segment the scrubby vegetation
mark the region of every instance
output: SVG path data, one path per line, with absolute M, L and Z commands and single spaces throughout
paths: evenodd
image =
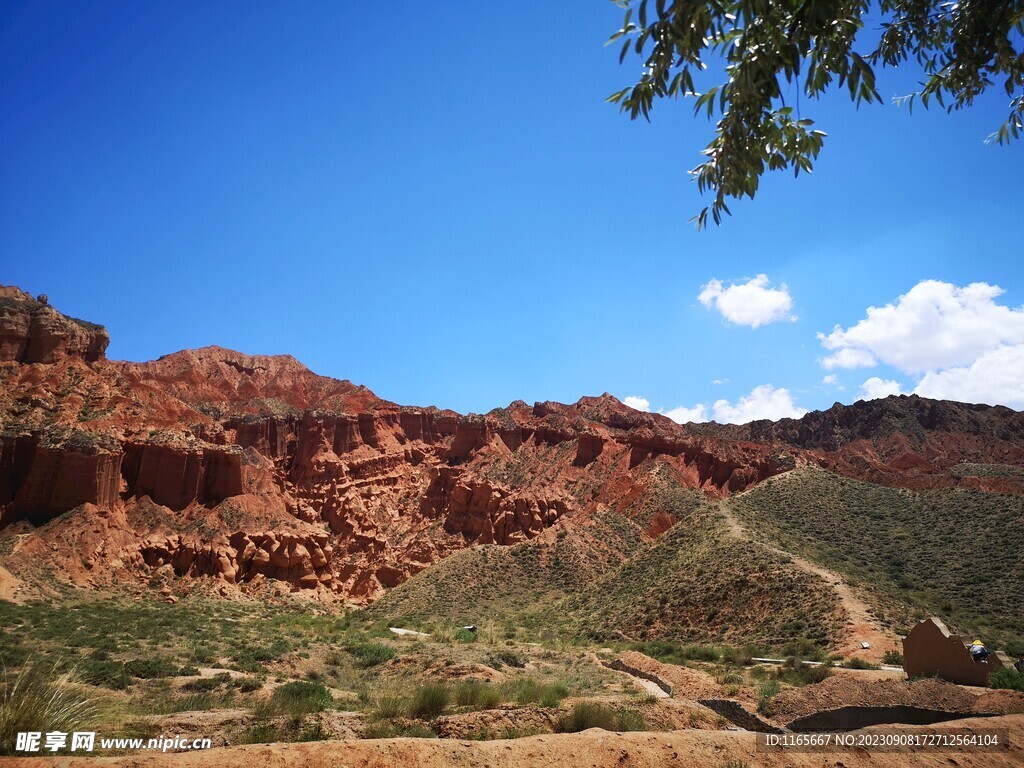
M 97 717 L 108 735 L 158 735 L 162 719 L 179 712 L 221 710 L 235 712 L 225 737 L 233 743 L 313 740 L 338 736 L 339 710 L 362 723 L 355 733 L 435 737 L 436 718 L 504 707 L 559 708 L 568 696 L 585 698 L 598 692 L 614 674 L 600 668 L 579 649 L 562 650 L 560 640 L 533 646 L 507 639 L 506 627 L 487 620 L 467 643 L 458 640 L 459 624 L 437 625 L 430 638 L 398 638 L 363 614 L 345 615 L 286 601 L 239 604 L 196 597 L 174 604 L 152 601 L 66 599 L 63 604 L 43 602 L 20 605 L 0 601 L 0 644 L 12 672 L 32 670 L 29 648 L 37 661 L 60 679 L 73 669 L 81 683 L 68 688 L 100 703 Z M 486 731 L 488 738 L 520 733 L 514 727 Z M 471 676 L 477 669 L 501 678 L 490 682 Z
M 629 506 L 595 517 L 594 524 L 564 536 L 505 547 L 477 547 L 456 553 L 396 588 L 368 609 L 368 615 L 428 629 L 431 622 L 465 623 L 487 615 L 508 628 L 509 639 L 578 643 L 609 642 L 624 635 L 648 642 L 663 638 L 681 639 L 692 644 L 690 654 L 718 654 L 700 649 L 710 644 L 753 645 L 776 650 L 798 641 L 823 650 L 836 632 L 837 601 L 832 590 L 795 567 L 785 557 L 755 543 L 738 541 L 727 535 L 712 505 L 701 495 L 682 486 L 667 467 L 657 464 L 648 474 L 647 492 L 631 500 Z M 674 526 L 652 541 L 644 533 L 656 518 Z
M 569 733 L 578 732 L 592 728 L 599 728 L 610 731 L 637 731 L 645 729 L 646 723 L 642 713 L 636 710 L 616 710 L 600 703 L 588 702 L 582 702 L 575 705 L 570 712 L 565 715 L 558 722 L 558 732 Z
M 275 689 L 271 700 L 276 707 L 290 715 L 303 715 L 321 711 L 329 706 L 332 702 L 332 697 L 328 690 L 320 683 L 297 680 L 286 683 Z
M 504 688 L 515 702 L 522 705 L 529 704 L 536 704 L 546 707 L 557 707 L 569 694 L 569 688 L 562 682 L 544 683 L 532 677 L 518 678 L 514 683 Z
M 357 643 L 348 648 L 349 651 L 357 660 L 358 665 L 365 668 L 373 667 L 386 662 L 395 657 L 396 651 L 390 646 L 378 642 Z
M 710 685 L 770 715 L 776 694 L 788 687 L 817 684 L 833 673 L 833 662 L 856 670 L 874 667 L 857 657 L 843 661 L 827 654 L 840 617 L 834 592 L 766 544 L 790 545 L 873 588 L 881 606 L 900 606 L 910 616 L 911 602 L 944 600 L 940 590 L 963 583 L 966 552 L 980 556 L 996 549 L 979 537 L 948 556 L 944 575 L 930 571 L 935 586 L 909 592 L 895 582 L 885 554 L 867 552 L 878 528 L 902 542 L 904 566 L 923 559 L 930 540 L 944 541 L 945 529 L 925 534 L 909 517 L 948 496 L 889 491 L 812 470 L 731 499 L 751 530 L 764 532 L 766 545 L 729 536 L 716 508 L 678 487 L 668 471 L 649 470 L 648 493 L 632 499 L 628 508 L 601 513 L 589 524 L 509 547 L 474 546 L 431 566 L 366 610 L 344 612 L 287 599 L 238 603 L 193 596 L 174 602 L 68 596 L 62 602 L 0 603 L 0 659 L 18 673 L 42 664 L 58 679 L 73 670 L 79 683 L 67 689 L 104 702 L 97 715 L 111 733 L 157 734 L 161 718 L 183 711 L 229 710 L 236 723 L 225 737 L 233 743 L 314 740 L 342 735 L 435 737 L 463 727 L 457 738 L 493 738 L 598 727 L 618 731 L 660 726 L 665 714 L 646 690 L 597 664 L 624 650 L 637 650 L 662 662 L 702 669 Z M 993 675 L 992 687 L 1018 688 L 1020 675 Z M 1001 520 L 1003 496 L 975 502 Z M 808 533 L 790 519 L 790 507 L 807 511 Z M 778 666 L 753 664 L 755 655 L 788 658 Z M 396 637 L 387 627 L 400 626 L 429 634 Z M 1016 567 L 1020 555 L 1003 553 L 1000 567 Z M 518 711 L 528 721 L 509 724 L 507 711 Z M 970 608 L 962 599 L 956 608 L 965 616 Z M 849 537 L 835 534 L 836 520 Z M 892 651 L 885 663 L 902 662 Z M 879 548 L 897 556 L 887 542 Z
M 1014 652 L 1024 632 L 1024 614 L 1020 611 L 1019 596 L 1024 590 L 1024 497 L 958 489 L 912 492 L 868 484 L 811 468 L 800 470 L 784 481 L 765 483 L 729 502 L 751 530 L 759 530 L 786 549 L 807 556 L 874 590 L 879 610 L 897 629 L 906 631 L 914 620 L 928 613 L 938 614 L 953 625 L 984 634 Z M 974 534 L 964 536 L 965 526 Z
M 1024 477 L 1024 468 L 1012 465 L 985 463 L 962 463 L 953 467 L 951 473 L 956 477 L 980 477 L 987 478 L 1010 477 Z
M 494 686 L 474 680 L 466 680 L 456 686 L 452 697 L 456 706 L 474 709 L 488 709 L 498 706 L 503 700 L 502 692 Z
M 1024 674 L 1018 672 L 1014 669 L 1004 668 L 991 674 L 989 678 L 989 686 L 994 689 L 1008 689 L 1024 692 Z
M 0 693 L 0 755 L 14 754 L 17 733 L 31 731 L 41 732 L 58 731 L 65 732 L 86 727 L 96 716 L 95 706 L 73 683 L 72 675 L 67 672 L 59 672 L 44 663 L 26 663 L 18 673 L 6 673 Z
M 762 715 L 769 716 L 773 713 L 772 702 L 773 698 L 782 690 L 777 680 L 772 679 L 764 681 L 758 685 L 758 696 L 757 711 Z
M 677 637 L 700 643 L 721 642 L 779 647 L 795 640 L 807 640 L 820 647 L 827 646 L 835 629 L 836 598 L 833 592 L 764 547 L 729 537 L 709 510 L 684 521 L 665 533 L 642 553 L 566 600 L 560 612 L 573 620 L 573 626 L 582 637 L 603 641 L 622 633 L 639 638 Z
M 883 657 L 883 663 L 887 665 L 898 666 L 902 666 L 904 662 L 903 654 L 894 650 L 887 650 Z

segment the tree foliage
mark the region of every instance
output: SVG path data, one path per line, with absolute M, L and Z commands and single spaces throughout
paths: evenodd
M 703 152 L 706 159 L 691 172 L 701 192 L 714 192 L 714 201 L 693 218 L 699 228 L 706 227 L 709 214 L 717 225 L 728 210 L 726 198 L 754 197 L 764 171 L 793 169 L 795 175 L 810 171 L 827 135 L 785 100 L 784 91 L 815 99 L 833 87 L 847 89 L 855 103 L 881 101 L 876 85 L 876 68 L 895 67 L 912 60 L 924 71 L 919 90 L 895 101 L 929 106 L 933 101 L 951 112 L 971 105 L 976 97 L 991 87 L 1001 87 L 1010 99 L 1008 118 L 988 139 L 1002 145 L 1021 136 L 1024 106 L 1024 1 L 964 0 L 958 3 L 927 0 L 750 0 L 699 2 L 688 0 L 612 0 L 625 9 L 624 23 L 608 43 L 621 41 L 620 63 L 633 52 L 645 61 L 639 81 L 607 97 L 633 118 L 648 118 L 657 98 L 682 96 L 694 98 L 695 112 L 718 117 L 714 138 Z M 698 93 L 695 78 L 703 83 L 709 67 L 724 69 L 725 80 Z

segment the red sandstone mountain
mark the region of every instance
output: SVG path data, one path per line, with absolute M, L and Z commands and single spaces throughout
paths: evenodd
M 807 462 L 878 483 L 918 488 L 966 484 L 988 490 L 1024 492 L 1019 477 L 961 477 L 954 469 L 965 461 L 1024 465 L 1024 415 L 1010 410 L 902 397 L 833 408 L 801 419 L 741 426 L 679 425 L 663 416 L 634 411 L 609 395 L 583 398 L 574 405 L 516 402 L 482 416 L 395 405 L 358 385 L 314 374 L 290 356 L 250 356 L 217 347 L 180 352 L 143 364 L 105 360 L 108 337 L 104 328 L 69 318 L 16 289 L 0 289 L 0 537 L 17 543 L 7 561 L 12 568 L 42 569 L 77 585 L 145 581 L 149 569 L 169 567 L 178 575 L 214 577 L 225 584 L 252 585 L 271 579 L 292 589 L 358 601 L 373 599 L 444 556 L 475 543 L 509 544 L 537 536 L 555 524 L 570 525 L 642 493 L 641 467 L 657 460 L 681 486 L 721 498 Z

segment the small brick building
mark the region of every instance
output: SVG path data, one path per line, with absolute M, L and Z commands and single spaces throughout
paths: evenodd
M 951 633 L 941 620 L 932 616 L 918 623 L 903 640 L 904 669 L 908 677 L 934 677 L 964 685 L 987 686 L 989 674 L 1005 667 L 1012 668 L 1014 664 L 1004 652 L 992 652 L 985 661 L 975 662 L 970 653 L 968 644 L 959 636 Z

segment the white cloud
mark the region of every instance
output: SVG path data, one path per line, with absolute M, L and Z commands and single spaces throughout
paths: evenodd
M 881 307 L 868 307 L 865 318 L 846 330 L 838 326 L 828 335 L 819 333 L 818 338 L 826 349 L 835 353 L 822 362 L 826 368 L 871 367 L 879 361 L 893 366 L 904 373 L 918 375 L 943 369 L 970 366 L 986 353 L 1008 345 L 1024 344 L 1024 307 L 1015 309 L 993 301 L 1004 292 L 1000 287 L 979 282 L 962 287 L 934 280 L 924 280 L 894 302 Z
M 823 377 L 822 384 L 829 385 L 834 385 L 838 382 L 838 377 L 834 374 L 830 374 Z
M 712 420 L 722 423 L 730 423 L 741 424 L 760 419 L 776 420 L 787 417 L 798 418 L 808 412 L 795 404 L 789 390 L 782 388 L 777 389 L 770 385 L 761 385 L 753 389 L 749 394 L 742 397 L 734 404 L 724 399 L 716 400 L 710 408 L 704 404 L 698 404 L 692 407 L 680 406 L 664 412 L 659 411 L 678 423 L 701 422 Z
M 624 398 L 622 402 L 629 407 L 639 411 L 646 412 L 650 412 L 650 403 L 646 398 L 635 396 L 628 396 Z
M 771 287 L 767 275 L 760 274 L 747 282 L 724 287 L 722 281 L 715 279 L 710 280 L 703 288 L 697 299 L 706 307 L 716 309 L 730 322 L 755 328 L 775 321 L 788 320 L 794 321 L 798 318 L 790 314 L 794 303 L 784 282 L 777 288 Z
M 742 424 L 761 419 L 777 420 L 783 418 L 798 418 L 807 413 L 806 409 L 801 408 L 796 405 L 788 389 L 774 387 L 767 384 L 756 387 L 747 395 L 740 398 L 734 405 L 723 399 L 716 401 L 712 407 L 715 421 L 726 423 Z
M 861 399 L 867 400 L 880 399 L 892 395 L 902 394 L 902 388 L 899 382 L 895 380 L 885 380 L 879 377 L 872 377 L 863 382 L 861 389 Z
M 714 379 L 712 382 L 713 385 L 722 385 L 730 383 L 730 379 L 726 378 L 724 379 Z
M 680 406 L 664 412 L 665 416 L 680 424 L 704 422 L 708 420 L 706 407 L 701 403 L 691 408 Z
M 968 402 L 1005 405 L 1017 409 L 1024 409 L 1024 343 L 1013 346 L 1001 347 L 983 354 L 967 366 L 954 367 L 925 374 L 915 389 L 915 394 L 927 397 Z
M 872 354 L 865 350 L 847 347 L 842 349 L 835 354 L 825 358 L 821 363 L 826 369 L 831 370 L 838 368 L 852 368 L 871 367 L 875 366 L 877 362 Z

